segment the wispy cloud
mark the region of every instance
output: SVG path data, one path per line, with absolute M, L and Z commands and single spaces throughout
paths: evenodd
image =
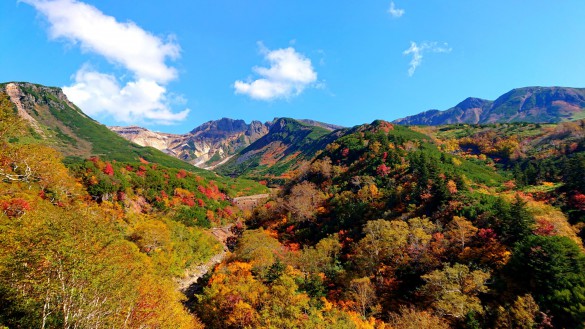
M 177 78 L 177 72 L 175 68 L 166 64 L 167 60 L 177 59 L 180 55 L 180 47 L 171 35 L 164 40 L 143 29 L 132 22 L 119 22 L 113 17 L 105 14 L 95 7 L 76 0 L 19 0 L 32 6 L 47 18 L 49 25 L 49 37 L 55 40 L 64 40 L 79 47 L 84 52 L 98 54 L 114 65 L 124 68 L 132 73 L 132 79 L 122 85 L 119 78 L 113 75 L 99 72 L 86 65 L 75 74 L 73 85 L 63 88 L 68 97 L 90 115 L 108 115 L 119 121 L 130 123 L 136 122 L 149 123 L 171 123 L 185 118 L 190 110 L 173 113 L 169 106 L 165 84 Z
M 448 53 L 452 51 L 452 50 L 447 43 L 429 42 L 422 42 L 420 45 L 415 42 L 411 42 L 411 44 L 409 48 L 403 52 L 403 55 L 412 55 L 412 58 L 410 62 L 410 66 L 408 72 L 409 76 L 413 76 L 418 66 L 422 63 L 423 55 L 425 53 L 431 52 L 432 53 Z
M 398 18 L 404 15 L 406 10 L 397 8 L 394 2 L 392 1 L 391 0 L 390 5 L 388 12 L 392 17 Z
M 308 87 L 315 86 L 317 79 L 317 74 L 313 67 L 310 59 L 299 53 L 291 47 L 273 50 L 269 50 L 259 41 L 260 52 L 264 55 L 264 59 L 269 63 L 269 67 L 253 67 L 253 70 L 259 77 L 254 80 L 252 78 L 246 81 L 237 80 L 234 84 L 236 94 L 244 94 L 254 99 L 268 101 L 281 98 L 289 98 L 300 94 Z

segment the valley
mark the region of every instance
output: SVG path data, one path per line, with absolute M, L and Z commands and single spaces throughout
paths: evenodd
M 2 151 L 0 155 L 0 233 L 3 249 L 0 255 L 0 297 L 4 306 L 0 314 L 0 323 L 16 328 L 41 327 L 287 328 L 406 328 L 413 323 L 423 323 L 430 328 L 472 328 L 474 323 L 486 328 L 547 327 L 578 328 L 584 320 L 585 260 L 583 241 L 585 234 L 585 181 L 585 125 L 584 121 L 466 123 L 432 126 L 406 126 L 381 120 L 346 128 L 305 120 L 278 118 L 266 124 L 228 119 L 208 122 L 184 135 L 155 133 L 139 127 L 107 128 L 85 115 L 57 89 L 26 83 L 2 84 L 0 132 Z M 196 167 L 216 166 L 213 171 Z
M 585 128 L 584 1 L 329 1 L 188 1 L 0 0 L 0 155 L 0 329 L 585 329 Z

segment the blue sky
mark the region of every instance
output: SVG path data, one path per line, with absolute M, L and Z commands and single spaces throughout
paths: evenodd
M 378 119 L 392 120 L 433 108 L 444 110 L 470 96 L 493 99 L 513 88 L 535 85 L 585 87 L 585 1 L 459 0 L 330 1 L 230 0 L 199 1 L 111 0 L 92 1 L 58 0 L 5 0 L 0 2 L 0 64 L 0 81 L 26 81 L 64 88 L 68 96 L 96 120 L 108 125 L 139 124 L 158 131 L 183 133 L 206 121 L 227 117 L 239 119 L 267 121 L 277 117 L 308 118 L 351 127 Z

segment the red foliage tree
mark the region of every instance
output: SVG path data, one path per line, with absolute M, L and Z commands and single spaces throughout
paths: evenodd
M 349 148 L 344 148 L 342 151 L 341 155 L 344 157 L 347 157 L 348 156 L 350 151 Z
M 181 169 L 176 175 L 176 176 L 178 179 L 182 179 L 186 177 L 187 176 L 187 172 L 185 170 Z
M 554 229 L 555 229 L 554 225 L 550 222 L 544 219 L 538 219 L 537 222 L 537 228 L 532 232 L 537 235 L 546 236 L 550 236 L 554 235 Z
M 18 198 L 17 198 L 2 202 L 1 206 L 2 210 L 8 217 L 13 218 L 21 216 L 31 209 L 30 204 L 25 200 Z
M 376 171 L 378 175 L 378 176 L 383 177 L 387 176 L 390 172 L 390 168 L 384 164 L 382 164 L 377 167 Z
M 114 169 L 110 162 L 107 162 L 103 170 L 103 173 L 109 176 L 113 176 L 114 174 Z
M 576 193 L 571 196 L 571 204 L 576 208 L 580 210 L 585 210 L 585 195 L 581 193 Z

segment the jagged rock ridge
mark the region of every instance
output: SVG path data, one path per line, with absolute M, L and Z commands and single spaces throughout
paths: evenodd
M 171 134 L 151 131 L 147 129 L 135 126 L 127 127 L 109 127 L 113 131 L 133 142 L 145 146 L 151 146 L 201 168 L 211 169 L 228 161 L 231 157 L 266 135 L 273 126 L 282 119 L 277 118 L 268 122 L 253 121 L 247 125 L 245 121 L 226 118 L 206 122 L 186 134 Z M 343 127 L 311 120 L 304 119 L 297 121 L 310 126 L 319 127 L 328 131 L 332 131 Z
M 201 168 L 212 168 L 263 136 L 268 132 L 270 123 L 262 123 L 256 120 L 247 125 L 243 120 L 235 120 L 227 118 L 223 118 L 219 120 L 211 121 L 205 123 L 186 134 L 170 134 L 150 131 L 144 128 L 134 126 L 128 127 L 110 127 L 110 129 L 125 138 L 140 145 L 154 147 L 170 155 L 174 156 Z

